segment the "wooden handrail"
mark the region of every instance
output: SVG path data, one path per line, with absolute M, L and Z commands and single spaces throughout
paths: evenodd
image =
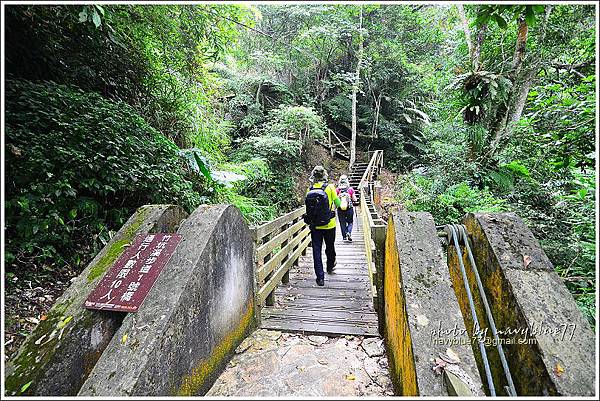
M 280 217 L 256 227 L 251 228 L 252 235 L 255 242 L 263 238 L 292 220 L 297 217 L 302 216 L 305 212 L 305 205 L 299 208 Z
M 289 271 L 293 265 L 297 265 L 301 255 L 305 253 L 310 241 L 310 230 L 301 217 L 307 209 L 303 206 L 297 209 L 271 221 L 250 229 L 255 245 L 254 257 L 255 261 L 256 304 L 259 309 L 265 305 L 274 305 L 274 291 L 280 282 L 287 283 L 289 279 Z
M 373 170 L 375 166 L 378 168 L 382 166 L 383 160 L 383 150 L 375 150 L 370 160 L 367 168 L 362 176 L 359 184 L 359 188 L 363 187 L 368 184 L 372 177 Z
M 373 254 L 375 249 L 371 234 L 372 219 L 368 210 L 367 198 L 364 187 L 360 187 L 361 223 L 363 230 L 364 239 L 367 264 L 371 287 L 371 291 L 373 298 L 377 297 L 374 277 L 375 273 L 375 266 Z
M 377 248 L 381 246 L 381 234 L 385 235 L 385 223 L 377 215 L 373 216 L 371 210 L 373 203 L 372 191 L 370 185 L 376 172 L 382 167 L 383 161 L 383 150 L 376 150 L 372 154 L 367 167 L 362 176 L 357 189 L 360 195 L 360 208 L 361 224 L 363 228 L 363 232 L 367 265 L 370 281 L 370 287 L 376 309 L 380 313 L 378 288 L 382 287 L 381 273 L 377 273 L 376 258 Z M 378 238 L 379 244 L 375 239 Z
M 347 152 L 349 152 L 348 148 L 345 146 L 343 141 L 341 141 L 341 140 L 334 131 L 330 130 L 329 130 L 330 132 L 338 142 L 338 144 L 342 146 L 345 150 Z M 330 141 L 330 145 L 333 146 L 334 146 L 331 142 L 331 139 Z M 336 146 L 338 145 L 334 145 Z

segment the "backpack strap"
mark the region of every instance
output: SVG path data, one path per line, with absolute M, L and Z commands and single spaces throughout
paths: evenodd
M 327 182 L 323 182 L 321 187 L 317 188 L 314 186 L 315 184 L 312 185 L 310 189 L 311 190 L 316 189 L 320 189 L 324 191 L 325 193 L 326 191 L 326 187 L 327 189 L 328 184 Z
M 325 181 L 323 181 L 323 185 L 319 188 L 317 189 L 322 189 L 326 194 L 328 198 L 328 203 L 329 201 L 329 196 L 326 191 L 326 190 L 329 185 L 329 183 Z M 331 205 L 329 208 L 330 212 L 334 211 L 333 210 L 334 204 L 333 201 Z

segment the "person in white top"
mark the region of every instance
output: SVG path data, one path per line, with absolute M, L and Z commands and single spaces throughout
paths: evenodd
M 350 185 L 349 181 L 346 175 L 342 175 L 339 180 L 336 191 L 339 199 L 340 199 L 340 205 L 338 208 L 338 218 L 340 223 L 340 227 L 343 239 L 352 242 L 352 238 L 351 236 L 353 225 L 354 210 L 353 206 L 357 201 L 354 189 Z

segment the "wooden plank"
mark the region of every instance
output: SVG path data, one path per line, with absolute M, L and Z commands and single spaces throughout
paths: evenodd
M 360 274 L 355 274 L 351 271 L 342 271 L 344 272 L 335 273 L 327 275 L 326 281 L 330 283 L 350 283 L 357 286 L 362 285 L 369 285 L 370 283 L 368 276 Z M 304 272 L 301 274 L 295 272 L 293 277 L 290 280 L 289 286 L 298 285 L 303 285 L 303 284 L 311 281 L 316 278 L 313 272 Z
M 311 309 L 313 310 L 303 309 L 279 310 L 272 308 L 266 308 L 263 312 L 263 318 L 277 317 L 286 318 L 296 318 L 308 320 L 309 319 L 316 319 L 323 322 L 355 322 L 359 323 L 364 322 L 365 324 L 377 322 L 377 314 L 373 311 L 369 311 L 359 310 L 355 311 L 349 310 L 339 310 Z
M 361 274 L 353 274 L 353 271 L 338 272 L 336 268 L 333 274 L 329 274 L 327 277 L 328 281 L 334 281 L 355 282 L 368 283 L 369 279 L 368 276 Z M 289 286 L 291 286 L 298 282 L 306 281 L 306 278 L 314 277 L 314 271 L 304 271 L 302 272 L 292 271 L 293 276 L 290 278 L 290 282 Z
M 306 334 L 313 334 L 330 335 L 334 336 L 339 335 L 352 335 L 370 337 L 380 337 L 376 327 L 370 326 L 359 326 L 343 324 L 335 324 L 324 325 L 319 322 L 287 321 L 272 319 L 263 321 L 262 328 L 293 332 L 300 332 Z
M 296 223 L 281 233 L 277 235 L 269 241 L 263 245 L 256 249 L 256 259 L 260 260 L 274 249 L 281 244 L 286 240 L 294 236 L 302 227 L 307 225 L 301 220 Z
M 355 289 L 361 291 L 369 291 L 370 285 L 369 283 L 361 282 L 333 281 L 331 280 L 326 280 L 326 284 L 328 288 L 341 291 L 350 291 Z M 310 283 L 306 281 L 296 282 L 294 286 L 296 288 L 312 288 Z
M 257 297 L 259 301 L 259 304 L 264 304 L 263 303 L 266 298 L 275 288 L 279 283 L 284 275 L 289 269 L 293 264 L 295 260 L 299 257 L 303 249 L 307 246 L 310 241 L 310 237 L 307 237 L 297 250 L 296 250 L 286 262 L 277 269 L 273 275 L 263 286 L 259 291 Z
M 307 246 L 310 241 L 310 229 L 307 227 L 302 231 L 291 241 L 286 245 L 277 253 L 262 266 L 258 267 L 256 272 L 257 280 L 260 283 L 274 270 L 279 266 L 282 261 L 286 258 L 294 247 L 303 241 L 305 241 L 306 245 L 301 245 L 299 249 L 303 249 Z M 305 240 L 308 238 L 308 241 Z
M 315 309 L 321 309 L 325 307 L 321 301 L 316 299 L 301 297 L 285 298 L 287 295 L 277 289 L 275 294 L 284 305 L 284 307 L 294 308 Z M 371 304 L 370 300 L 354 300 L 345 299 L 341 300 L 332 300 L 326 304 L 327 310 L 359 310 L 372 311 L 374 310 Z M 273 308 L 279 308 L 278 306 Z
M 358 300 L 370 300 L 371 298 L 370 294 L 364 288 L 353 290 L 346 290 L 330 289 L 326 287 L 318 287 L 315 282 L 315 288 L 308 287 L 298 288 L 292 288 L 285 293 L 290 294 L 301 294 L 304 296 L 311 297 L 315 299 L 342 299 L 344 298 Z
M 327 280 L 342 281 L 358 281 L 366 283 L 369 281 L 368 275 L 361 270 L 357 269 L 339 268 L 341 269 L 336 268 L 333 273 L 327 275 Z M 309 270 L 302 270 L 304 271 L 291 270 L 291 282 L 294 283 L 298 281 L 305 281 L 309 278 L 314 278 L 314 273 L 313 269 Z
M 269 222 L 254 228 L 251 231 L 255 242 L 260 239 L 276 230 L 297 217 L 302 216 L 305 212 L 305 206 L 303 206 L 278 218 Z
M 357 260 L 354 258 L 346 260 L 338 259 L 337 265 L 334 270 L 338 270 L 342 268 L 355 269 L 367 271 L 366 266 L 366 261 L 363 257 L 362 260 Z M 309 269 L 312 271 L 314 267 L 312 260 L 301 259 L 299 266 L 304 269 Z
M 266 320 L 286 322 L 292 322 L 296 321 L 308 324 L 314 323 L 324 325 L 336 325 L 334 326 L 344 325 L 367 328 L 372 326 L 377 327 L 377 320 L 375 314 L 372 320 L 357 318 L 348 318 L 340 319 L 335 317 L 315 316 L 299 316 L 292 314 L 270 314 L 272 315 L 262 317 Z

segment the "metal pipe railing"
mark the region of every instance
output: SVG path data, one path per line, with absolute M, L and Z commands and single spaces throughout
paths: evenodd
M 472 294 L 467 277 L 465 268 L 462 259 L 462 253 L 458 241 L 458 237 L 454 225 L 448 225 L 447 227 L 450 231 L 450 236 L 449 241 L 452 240 L 456 249 L 463 282 L 468 299 L 470 310 L 474 325 L 474 330 L 476 331 L 478 343 L 484 366 L 485 373 L 491 397 L 492 396 L 496 396 L 496 394 L 488 358 L 481 332 Z
M 499 339 L 494 319 L 484 289 L 469 243 L 466 229 L 464 225 L 459 225 L 458 227 L 467 251 L 467 255 L 473 272 L 475 276 L 478 288 L 481 296 L 488 321 L 490 327 L 496 343 L 504 373 L 508 383 L 509 395 L 516 396 L 516 392 L 513 381 L 503 349 L 502 345 Z
M 495 389 L 491 375 L 489 363 L 481 335 L 480 325 L 478 320 L 468 279 L 463 261 L 462 252 L 459 243 L 459 238 L 463 241 L 471 268 L 475 277 L 487 320 L 492 332 L 499 355 L 504 373 L 508 384 L 505 388 L 509 396 L 517 396 L 512 377 L 496 327 L 487 296 L 477 268 L 469 242 L 465 225 L 451 225 L 439 226 L 435 228 L 446 230 L 444 234 L 448 235 L 448 243 L 453 242 L 456 250 L 464 286 L 469 300 L 469 305 L 474 324 L 476 330 L 485 371 L 491 396 L 495 395 Z M 438 235 L 443 236 L 440 232 Z

